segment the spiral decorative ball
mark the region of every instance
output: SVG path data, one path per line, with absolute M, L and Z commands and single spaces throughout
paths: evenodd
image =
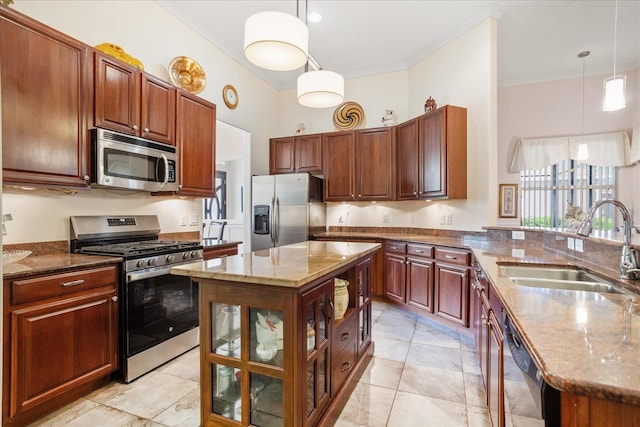
M 340 130 L 350 130 L 356 128 L 361 123 L 364 118 L 364 112 L 361 106 L 355 102 L 344 102 L 338 106 L 334 112 L 333 118 L 333 122 L 336 128 Z

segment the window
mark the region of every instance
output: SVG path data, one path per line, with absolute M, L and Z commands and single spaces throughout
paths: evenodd
M 526 227 L 555 228 L 566 228 L 571 226 L 566 217 L 571 205 L 581 207 L 585 214 L 595 201 L 604 198 L 616 198 L 616 167 L 604 166 L 591 166 L 575 160 L 564 160 L 551 166 L 537 170 L 521 170 L 520 186 L 521 190 L 521 205 L 520 215 L 522 225 Z M 605 205 L 599 209 L 593 223 L 594 231 L 611 231 L 615 225 L 615 207 L 611 205 Z

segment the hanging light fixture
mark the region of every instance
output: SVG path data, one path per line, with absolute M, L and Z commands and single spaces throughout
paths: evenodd
M 296 69 L 306 65 L 308 54 L 308 43 L 309 33 L 306 24 L 297 17 L 281 12 L 267 11 L 255 14 L 249 17 L 245 23 L 244 48 L 245 57 L 254 64 L 264 69 L 279 71 L 287 71 Z
M 344 100 L 344 78 L 339 74 L 335 72 L 324 70 L 315 58 L 309 53 L 305 68 L 305 72 L 297 78 L 297 93 L 298 101 L 301 105 L 313 108 L 326 108 L 338 105 Z M 308 0 L 305 0 L 305 17 L 307 16 L 308 6 Z M 315 71 L 309 71 L 309 66 L 313 67 Z
M 625 97 L 626 85 L 626 75 L 616 75 L 616 58 L 618 5 L 618 1 L 616 0 L 615 5 L 614 31 L 613 62 L 613 76 L 604 80 L 603 89 L 603 111 L 614 111 L 622 109 L 626 107 Z

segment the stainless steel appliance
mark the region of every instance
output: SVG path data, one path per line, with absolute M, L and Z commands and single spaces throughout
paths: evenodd
M 92 129 L 92 183 L 97 186 L 149 191 L 178 191 L 177 172 L 177 147 L 102 129 Z
M 119 256 L 123 257 L 119 287 L 120 303 L 120 367 L 115 377 L 128 383 L 158 366 L 197 346 L 199 341 L 198 284 L 185 277 L 170 275 L 170 267 L 203 259 L 203 252 L 201 242 L 167 241 L 158 239 L 160 228 L 158 219 L 154 214 L 133 216 L 71 216 L 70 248 L 72 252 L 91 254 Z
M 326 221 L 326 208 L 323 202 L 322 179 L 310 175 L 306 173 L 285 174 L 262 176 L 253 176 L 252 181 L 252 232 L 251 247 L 252 251 L 304 241 L 312 237 L 313 233 L 320 231 L 325 231 Z
M 544 420 L 546 427 L 556 427 L 560 425 L 560 392 L 548 384 L 544 380 L 540 371 L 517 331 L 512 325 L 509 316 L 505 316 L 503 327 L 505 340 L 516 364 L 520 369 L 527 385 L 531 392 L 539 412 L 537 418 Z

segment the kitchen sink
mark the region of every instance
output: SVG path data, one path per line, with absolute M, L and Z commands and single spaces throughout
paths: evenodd
M 554 267 L 511 265 L 501 265 L 501 270 L 507 276 L 517 285 L 524 286 L 563 290 L 626 294 L 631 292 L 615 284 L 610 280 L 604 279 L 596 275 L 582 269 L 570 266 L 564 267 Z

